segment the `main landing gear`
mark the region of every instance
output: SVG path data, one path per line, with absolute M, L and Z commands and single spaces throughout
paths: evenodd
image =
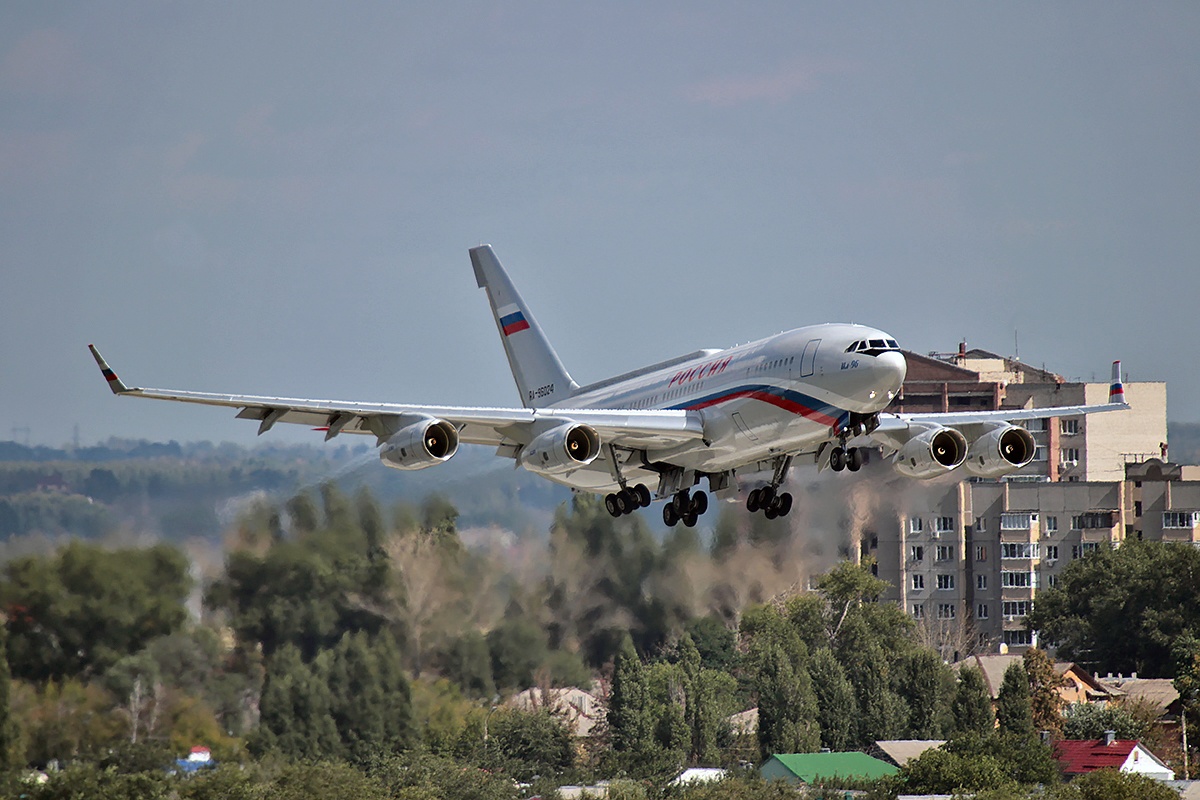
M 751 513 L 762 511 L 767 518 L 771 520 L 785 516 L 791 511 L 793 501 L 792 496 L 789 492 L 779 493 L 779 488 L 786 478 L 793 460 L 793 456 L 786 456 L 776 459 L 774 473 L 769 484 L 751 491 L 747 499 L 746 506 Z
M 696 492 L 693 496 L 687 488 L 675 494 L 663 507 L 663 521 L 669 527 L 673 527 L 681 521 L 686 527 L 693 527 L 697 524 L 698 518 L 708 510 L 708 498 L 706 493 L 702 491 Z
M 608 494 L 604 500 L 606 510 L 614 517 L 619 517 L 650 505 L 652 500 L 650 490 L 643 484 L 637 484 L 636 486 L 623 488 L 617 492 Z
M 864 455 L 860 448 L 854 447 L 846 448 L 839 444 L 831 450 L 829 464 L 831 469 L 836 472 L 846 469 L 852 472 L 858 471 L 865 462 Z

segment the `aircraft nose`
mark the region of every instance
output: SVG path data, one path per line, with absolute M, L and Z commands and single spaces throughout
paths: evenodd
M 886 392 L 886 397 L 889 402 L 896 397 L 906 377 L 907 365 L 903 354 L 897 350 L 880 353 L 873 362 L 879 378 L 878 384 L 882 390 Z

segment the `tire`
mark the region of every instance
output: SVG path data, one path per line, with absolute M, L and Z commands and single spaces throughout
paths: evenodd
M 707 494 L 703 492 L 697 492 L 692 498 L 690 506 L 690 513 L 698 517 L 702 515 L 707 511 L 709 506 Z
M 747 498 L 746 505 L 748 512 L 753 513 L 757 512 L 760 508 L 759 499 L 760 496 L 758 488 L 753 490 L 751 490 Z
M 681 518 L 685 526 L 690 528 L 695 527 L 698 521 L 697 515 L 690 513 Z
M 652 497 L 649 489 L 643 484 L 639 484 L 635 487 L 634 491 L 639 502 L 640 507 L 645 508 L 650 506 L 652 501 Z
M 609 514 L 614 517 L 619 517 L 621 514 L 621 510 L 617 503 L 617 498 L 615 494 L 611 493 L 604 498 L 604 505 Z
M 846 467 L 852 472 L 856 472 L 863 466 L 863 459 L 862 454 L 858 447 L 848 449 L 846 460 Z
M 774 504 L 771 504 L 765 508 L 764 513 L 765 517 L 769 520 L 773 520 L 778 517 L 778 513 Z
M 669 527 L 673 527 L 680 521 L 672 503 L 669 502 L 664 504 L 663 509 L 663 522 Z
M 618 497 L 623 498 L 626 514 L 632 513 L 640 507 L 640 499 L 635 492 L 629 489 L 624 489 L 618 493 Z
M 830 454 L 830 466 L 833 471 L 840 472 L 846 467 L 846 453 L 840 446 L 833 448 Z
M 772 503 L 776 496 L 776 489 L 772 486 L 768 485 L 761 488 L 759 498 L 759 505 L 760 509 L 767 509 Z
M 782 517 L 786 516 L 789 514 L 793 504 L 793 498 L 791 494 L 786 492 L 778 496 L 778 515 Z
M 681 517 L 686 513 L 690 506 L 691 498 L 688 490 L 684 490 L 677 493 L 671 501 L 674 505 L 677 514 Z

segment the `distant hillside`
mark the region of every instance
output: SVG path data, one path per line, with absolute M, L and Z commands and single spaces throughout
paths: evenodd
M 1193 465 L 1200 464 L 1200 423 L 1169 422 L 1168 427 L 1169 458 L 1172 462 Z
M 520 533 L 546 533 L 555 508 L 570 496 L 568 490 L 512 467 L 512 462 L 495 458 L 488 448 L 464 447 L 450 463 L 422 471 L 402 472 L 383 467 L 370 444 L 358 439 L 344 445 L 262 445 L 250 448 L 227 444 L 111 440 L 101 445 L 81 449 L 31 448 L 12 442 L 0 442 L 0 540 L 33 534 L 93 538 L 121 531 L 175 540 L 193 537 L 217 538 L 255 500 L 281 502 L 300 492 L 314 489 L 330 481 L 349 494 L 368 488 L 385 508 L 400 503 L 417 505 L 432 493 L 443 495 L 458 508 L 461 527 L 500 527 Z

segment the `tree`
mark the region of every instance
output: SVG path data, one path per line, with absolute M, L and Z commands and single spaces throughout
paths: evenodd
M 1176 791 L 1160 782 L 1143 775 L 1122 773 L 1114 769 L 1103 769 L 1082 775 L 1072 781 L 1062 794 L 1064 800 L 1145 800 L 1177 800 L 1179 795 Z
M 637 759 L 644 757 L 653 750 L 653 730 L 656 721 L 653 717 L 644 668 L 630 638 L 626 638 L 615 660 L 611 690 L 607 713 L 607 720 L 612 750 L 626 763 L 636 763 Z
M 855 721 L 858 711 L 853 687 L 847 679 L 841 666 L 827 647 L 822 647 L 813 654 L 809 667 L 817 703 L 818 718 L 821 734 L 821 745 L 835 752 L 849 750 L 855 740 Z
M 20 751 L 20 729 L 17 717 L 13 712 L 11 701 L 12 682 L 7 655 L 7 632 L 4 626 L 0 624 L 0 772 L 18 766 L 23 760 Z
M 536 775 L 546 776 L 559 773 L 571 767 L 574 762 L 574 749 L 570 732 L 562 720 L 546 709 L 528 712 L 512 709 L 496 715 L 491 721 L 489 728 L 490 745 L 489 752 L 501 754 L 503 764 L 516 780 L 527 780 Z
M 523 617 L 509 617 L 487 635 L 486 642 L 491 654 L 491 664 L 495 682 L 498 687 L 522 689 L 532 687 L 535 682 L 534 674 L 547 659 L 549 652 L 546 634 L 542 628 L 531 620 Z
M 816 752 L 820 745 L 820 732 L 817 721 L 817 705 L 810 676 L 802 662 L 794 666 L 777 641 L 768 640 L 756 645 L 761 647 L 761 654 L 755 659 L 758 669 L 754 681 L 754 689 L 758 699 L 758 733 L 761 759 L 765 760 L 778 753 Z
M 1184 544 L 1130 540 L 1117 549 L 1103 549 L 1067 565 L 1056 586 L 1039 592 L 1027 625 L 1040 632 L 1045 640 L 1055 642 L 1059 656 L 1086 665 L 1096 672 L 1106 671 L 1167 676 L 1174 675 L 1175 662 L 1171 652 L 1172 643 L 1186 636 L 1200 637 L 1200 594 L 1194 590 L 1200 583 L 1200 550 Z
M 992 756 L 983 754 L 964 755 L 939 748 L 932 748 L 906 763 L 899 773 L 905 793 L 919 794 L 952 793 L 989 789 L 996 787 L 1006 782 L 1005 772 L 1001 764 Z
M 1034 730 L 1028 680 L 1026 672 L 1021 662 L 1013 662 L 1005 672 L 997 699 L 996 715 L 1000 730 L 1021 735 L 1033 734 Z
M 468 695 L 481 698 L 489 698 L 497 693 L 492 671 L 491 654 L 487 640 L 484 635 L 474 629 L 463 634 L 455 640 L 446 658 L 446 672 L 450 678 L 460 685 Z
M 916 739 L 932 739 L 941 735 L 941 720 L 947 700 L 945 696 L 948 683 L 945 679 L 948 669 L 932 650 L 924 649 L 911 652 L 901 661 L 897 683 L 900 695 L 905 699 L 909 708 L 908 737 Z
M 1044 651 L 1037 648 L 1030 648 L 1024 653 L 1023 664 L 1028 678 L 1032 721 L 1035 730 L 1058 733 L 1062 726 L 1062 708 L 1066 704 L 1058 690 L 1068 682 L 1058 673 Z
M 73 540 L 53 556 L 31 556 L 12 560 L 5 566 L 0 589 L 0 600 L 10 612 L 8 624 L 8 655 L 13 677 L 37 682 L 103 673 L 124 655 L 139 651 L 148 641 L 179 629 L 187 619 L 185 603 L 192 585 L 187 557 L 176 548 L 165 544 L 143 549 L 110 550 Z
M 1106 731 L 1114 731 L 1118 739 L 1127 740 L 1135 740 L 1142 739 L 1148 731 L 1145 721 L 1139 719 L 1125 707 L 1110 703 L 1102 705 L 1087 702 L 1070 704 L 1066 707 L 1061 731 L 1063 739 L 1078 740 L 1090 740 L 1103 738 Z
M 260 725 L 250 743 L 252 750 L 262 753 L 275 751 L 293 759 L 314 759 L 336 757 L 342 754 L 341 739 L 331 712 L 333 702 L 328 681 L 303 662 L 296 646 L 287 643 L 269 659 L 260 704 Z
M 952 705 L 951 717 L 954 724 L 954 732 L 962 734 L 973 734 L 981 736 L 989 734 L 995 729 L 995 717 L 982 672 L 978 668 L 968 666 L 961 669 L 959 673 L 959 679 Z

